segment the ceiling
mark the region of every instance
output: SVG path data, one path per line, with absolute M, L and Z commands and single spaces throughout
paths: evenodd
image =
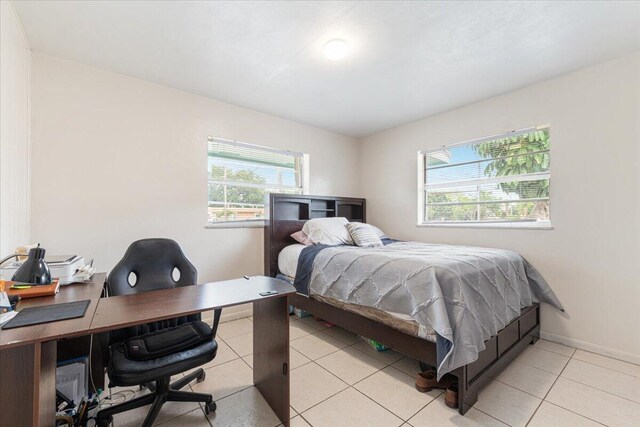
M 640 50 L 640 2 L 406 2 L 402 1 L 318 2 L 268 2 L 106 1 L 102 2 L 20 1 L 13 2 L 33 49 L 103 68 L 360 138 L 382 130 L 532 84 L 545 79 Z M 351 45 L 351 55 L 340 61 L 329 61 L 321 54 L 324 43 L 341 37 Z

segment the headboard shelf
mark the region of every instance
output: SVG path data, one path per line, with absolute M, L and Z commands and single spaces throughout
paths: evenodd
M 366 200 L 361 198 L 300 195 L 271 194 L 269 199 L 268 212 L 268 218 L 264 232 L 264 263 L 265 275 L 274 277 L 278 272 L 278 255 L 283 248 L 297 242 L 289 235 L 295 232 L 301 230 L 306 220 L 318 218 L 344 217 L 351 221 L 366 222 Z

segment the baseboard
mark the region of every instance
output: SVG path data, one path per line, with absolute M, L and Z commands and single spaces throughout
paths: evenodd
M 242 310 L 231 312 L 230 312 L 225 313 L 224 309 L 222 312 L 221 318 L 220 322 L 225 322 L 239 319 L 252 316 L 253 313 L 252 308 L 248 308 Z
M 541 334 L 541 338 L 550 341 L 576 348 L 598 354 L 631 363 L 640 365 L 640 355 L 630 353 L 617 350 L 587 342 L 580 340 L 558 335 L 557 335 L 542 331 Z
M 220 320 L 221 323 L 227 322 L 235 320 L 242 318 L 249 317 L 253 314 L 251 304 L 248 307 L 237 310 L 223 309 Z M 204 312 L 202 317 L 205 322 L 211 323 L 213 318 L 213 311 Z

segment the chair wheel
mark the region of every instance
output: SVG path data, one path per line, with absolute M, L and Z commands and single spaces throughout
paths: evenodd
M 206 403 L 205 407 L 205 411 L 206 415 L 207 415 L 211 414 L 215 412 L 217 408 L 215 401 L 210 401 L 212 402 Z
M 205 380 L 206 376 L 206 373 L 203 369 L 203 372 L 196 378 L 197 382 L 198 383 L 203 382 Z
M 106 427 L 110 426 L 113 420 L 113 418 L 112 416 L 108 416 L 106 417 L 102 418 L 97 418 L 96 421 L 96 426 L 99 427 Z

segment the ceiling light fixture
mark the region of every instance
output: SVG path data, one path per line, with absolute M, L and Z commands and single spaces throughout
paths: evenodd
M 350 48 L 348 44 L 344 40 L 340 39 L 331 40 L 324 45 L 324 53 L 327 58 L 334 61 L 342 59 L 348 55 Z

